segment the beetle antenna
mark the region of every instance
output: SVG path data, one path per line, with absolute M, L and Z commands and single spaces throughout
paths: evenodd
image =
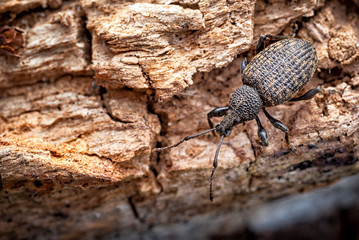
M 222 142 L 224 137 L 224 135 L 222 135 L 218 146 L 216 151 L 215 156 L 213 163 L 213 168 L 210 179 L 210 201 L 213 202 L 213 191 L 212 186 L 213 180 L 213 176 L 217 167 L 217 166 L 219 151 L 221 147 Z
M 154 148 L 153 151 L 157 152 L 168 149 L 175 147 L 176 147 L 185 141 L 187 141 L 193 138 L 195 138 L 206 134 L 215 130 L 216 130 L 216 128 L 212 128 L 212 129 L 207 130 L 201 133 L 195 134 L 196 135 L 187 136 L 177 143 L 173 145 L 161 148 Z

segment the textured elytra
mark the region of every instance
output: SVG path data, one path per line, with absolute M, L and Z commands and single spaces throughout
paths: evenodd
M 252 87 L 259 93 L 262 98 L 264 107 L 273 106 L 278 105 L 293 98 L 304 86 L 312 77 L 316 69 L 318 61 L 316 51 L 310 42 L 300 39 L 285 39 L 272 44 L 256 55 L 243 71 L 243 83 Z

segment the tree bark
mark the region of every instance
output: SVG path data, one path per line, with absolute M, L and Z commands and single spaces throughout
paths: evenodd
M 226 1 L 222 0 L 164 1 L 146 1 L 136 2 L 84 0 L 79 1 L 43 0 L 21 1 L 12 0 L 0 4 L 0 24 L 19 33 L 15 36 L 3 31 L 0 35 L 0 136 L 0 239 L 81 239 L 153 236 L 160 238 L 182 236 L 178 229 L 187 229 L 189 237 L 198 221 L 205 223 L 218 216 L 222 216 L 216 222 L 223 225 L 243 214 L 257 213 L 256 207 L 266 208 L 270 200 L 323 187 L 340 179 L 359 172 L 359 91 L 358 4 L 338 0 L 322 1 L 307 0 L 293 1 Z M 245 56 L 249 61 L 254 55 L 254 49 L 260 34 L 281 34 L 288 35 L 294 33 L 298 37 L 312 42 L 317 51 L 319 60 L 317 72 L 301 93 L 320 85 L 324 91 L 311 100 L 285 104 L 268 109 L 269 113 L 287 126 L 292 144 L 297 148 L 298 155 L 290 151 L 280 130 L 274 128 L 262 112 L 258 115 L 269 136 L 269 147 L 260 145 L 255 120 L 236 126 L 229 137 L 225 138 L 218 159 L 218 168 L 214 176 L 214 203 L 209 202 L 209 179 L 219 138 L 209 134 L 187 141 L 175 148 L 157 153 L 151 151 L 156 147 L 170 146 L 186 136 L 208 130 L 207 113 L 214 108 L 227 106 L 231 95 L 241 84 L 240 65 Z M 202 228 L 198 239 L 219 236 L 248 237 L 248 218 L 244 217 L 230 225 L 232 230 L 236 225 L 242 231 L 229 231 L 224 236 L 220 227 Z M 265 235 L 267 229 L 255 228 L 255 237 L 265 236 L 273 240 L 280 235 Z M 357 200 L 349 205 L 357 210 Z M 313 198 L 304 198 L 309 203 Z

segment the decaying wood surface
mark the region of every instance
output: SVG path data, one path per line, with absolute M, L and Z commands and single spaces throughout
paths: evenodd
M 330 240 L 345 239 L 357 236 L 357 230 L 359 226 L 359 205 L 358 201 L 359 193 L 359 175 L 355 175 L 344 179 L 335 184 L 302 194 L 295 195 L 263 204 L 256 208 L 239 212 L 234 212 L 225 214 L 209 213 L 193 217 L 187 222 L 174 224 L 169 226 L 156 226 L 151 229 L 139 232 L 131 232 L 126 234 L 121 238 L 130 240 L 135 239 L 171 239 L 175 240 L 188 239 L 290 239 L 307 239 L 322 238 Z M 117 239 L 117 235 L 112 235 L 108 239 Z
M 358 8 L 347 2 L 338 0 L 322 1 L 306 0 L 294 1 L 226 1 L 222 0 L 164 1 L 136 1 L 132 2 L 87 0 L 75 1 L 48 0 L 18 1 L 0 2 L 1 25 L 22 30 L 22 47 L 16 50 L 16 56 L 0 55 L 0 239 L 14 239 L 23 238 L 38 239 L 61 238 L 66 239 L 117 238 L 135 232 L 145 232 L 154 226 L 158 229 L 169 224 L 185 221 L 202 214 L 205 219 L 263 204 L 272 199 L 317 188 L 358 172 L 359 142 L 359 29 Z M 206 114 L 215 107 L 226 106 L 232 93 L 242 84 L 239 72 L 241 59 L 253 57 L 255 44 L 260 34 L 289 34 L 294 29 L 297 36 L 312 42 L 317 50 L 319 59 L 318 71 L 305 90 L 321 85 L 325 91 L 311 100 L 285 104 L 268 109 L 271 115 L 281 120 L 290 130 L 290 138 L 300 154 L 290 152 L 284 140 L 284 134 L 272 126 L 261 112 L 259 116 L 269 135 L 269 147 L 264 147 L 258 142 L 256 121 L 237 126 L 223 144 L 214 181 L 215 202 L 211 204 L 208 198 L 209 179 L 214 155 L 219 139 L 209 134 L 182 144 L 176 148 L 160 153 L 150 153 L 154 147 L 170 145 L 184 137 L 208 129 Z
M 94 69 L 96 82 L 109 88 L 122 87 L 128 87 L 139 90 L 155 91 L 156 97 L 160 99 L 166 99 L 193 84 L 192 75 L 199 71 L 207 71 L 227 65 L 240 53 L 248 49 L 251 43 L 253 35 L 253 21 L 254 1 L 247 0 L 243 1 L 228 1 L 224 0 L 208 1 L 153 1 L 133 3 L 121 2 L 84 0 L 80 2 L 84 8 L 88 18 L 87 27 L 91 32 L 93 38 L 92 53 L 92 68 Z
M 89 72 L 90 58 L 88 54 L 89 50 L 84 28 L 83 11 L 74 5 L 66 6 L 62 9 L 57 11 L 46 10 L 29 15 L 26 15 L 20 19 L 15 19 L 14 23 L 19 28 L 24 30 L 24 41 L 23 48 L 18 51 L 20 58 L 0 58 L 0 88 L 9 88 L 14 86 L 31 84 L 42 81 L 49 82 L 54 80 L 65 74 L 85 74 Z

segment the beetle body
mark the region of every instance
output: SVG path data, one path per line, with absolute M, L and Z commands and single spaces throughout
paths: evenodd
M 229 107 L 225 117 L 216 127 L 216 131 L 220 136 L 224 135 L 227 136 L 230 134 L 232 127 L 240 123 L 255 119 L 261 108 L 279 105 L 293 98 L 305 85 L 312 77 L 316 69 L 318 60 L 316 52 L 311 43 L 307 41 L 299 39 L 284 39 L 269 46 L 257 54 L 248 65 L 244 68 L 242 77 L 244 85 L 240 87 L 233 93 L 229 103 Z M 266 133 L 262 131 L 262 135 L 258 133 L 265 146 L 268 145 Z M 256 122 L 260 125 L 259 118 Z
M 284 36 L 261 35 L 256 48 L 257 54 L 246 67 L 246 60 L 242 61 L 241 68 L 243 85 L 237 89 L 231 96 L 228 107 L 217 107 L 207 114 L 207 119 L 211 129 L 204 132 L 186 137 L 176 144 L 166 147 L 155 149 L 159 151 L 175 147 L 187 140 L 212 132 L 217 133 L 221 138 L 216 151 L 213 163 L 213 168 L 210 180 L 210 199 L 213 200 L 212 183 L 214 173 L 217 167 L 218 154 L 224 137 L 229 136 L 233 127 L 241 123 L 254 119 L 256 120 L 258 127 L 258 135 L 263 145 L 268 146 L 268 140 L 267 134 L 258 117 L 258 114 L 261 109 L 273 126 L 285 133 L 285 140 L 293 152 L 297 152 L 295 148 L 289 141 L 288 129 L 284 124 L 270 115 L 265 108 L 278 105 L 288 101 L 294 101 L 307 100 L 312 98 L 322 89 L 319 87 L 310 90 L 300 97 L 293 98 L 305 85 L 313 75 L 316 69 L 318 60 L 316 52 L 311 43 L 300 39 L 288 39 Z M 266 38 L 277 40 L 284 39 L 273 44 L 264 49 L 264 42 Z M 211 118 L 224 116 L 223 120 L 214 127 Z
M 242 78 L 243 80 L 243 84 L 253 87 L 259 94 L 262 98 L 264 107 L 275 106 L 287 101 L 294 97 L 312 77 L 316 69 L 318 60 L 316 51 L 310 42 L 300 39 L 285 39 L 272 44 L 256 55 L 248 65 L 244 69 Z

